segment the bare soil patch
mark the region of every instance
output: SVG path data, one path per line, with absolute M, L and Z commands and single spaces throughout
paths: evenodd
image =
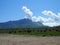
M 48 37 L 47 36 L 45 37 L 37 36 L 39 37 L 35 36 L 28 36 L 20 35 L 16 35 L 4 34 L 0 34 L 0 45 L 60 45 L 60 36 L 56 36 Z

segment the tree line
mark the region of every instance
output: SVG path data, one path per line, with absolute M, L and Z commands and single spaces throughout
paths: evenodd
M 51 27 L 47 28 L 10 28 L 4 29 L 0 29 L 0 33 L 5 33 L 3 32 L 10 33 L 15 32 L 13 33 L 20 32 L 29 32 L 27 33 L 34 32 L 60 32 L 60 27 Z

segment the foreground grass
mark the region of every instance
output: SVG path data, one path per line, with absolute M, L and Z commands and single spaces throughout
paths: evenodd
M 43 31 L 39 30 L 40 31 L 34 30 L 34 32 L 30 30 L 31 31 L 26 30 L 28 31 L 23 30 L 25 31 L 12 30 L 8 30 L 10 29 L 6 30 L 0 30 L 0 34 L 8 34 L 21 35 L 28 35 L 41 36 L 60 36 L 60 31 L 54 31 L 56 30 L 51 31 L 47 30 L 44 31 L 43 29 Z
M 60 32 L 28 32 L 30 33 L 26 32 L 19 32 L 13 33 L 13 32 L 9 34 L 21 35 L 30 35 L 41 36 L 60 36 Z

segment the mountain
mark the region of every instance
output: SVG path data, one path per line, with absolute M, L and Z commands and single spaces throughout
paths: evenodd
M 45 26 L 40 22 L 33 22 L 32 20 L 28 19 L 20 19 L 22 20 L 10 21 L 2 23 L 0 23 L 0 28 L 39 28 L 43 26 Z

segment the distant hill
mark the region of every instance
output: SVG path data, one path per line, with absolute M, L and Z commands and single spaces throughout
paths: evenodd
M 0 23 L 0 28 L 37 28 L 44 27 L 44 25 L 40 22 L 33 22 L 32 20 L 28 19 L 20 19 L 22 20 L 10 21 L 2 23 Z

